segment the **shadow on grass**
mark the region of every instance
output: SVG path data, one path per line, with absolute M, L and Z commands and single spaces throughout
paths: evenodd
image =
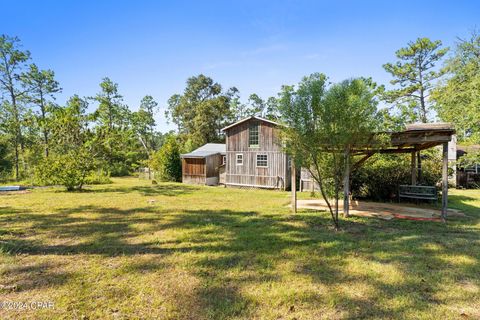
M 176 212 L 155 207 L 141 207 L 127 210 L 92 206 L 82 206 L 74 208 L 63 209 L 51 214 L 44 214 L 0 208 L 0 220 L 2 227 L 0 251 L 32 255 L 45 255 L 95 254 L 108 257 L 150 254 L 158 255 L 158 261 L 150 260 L 145 263 L 133 263 L 127 272 L 142 273 L 165 268 L 165 256 L 178 255 L 189 261 L 189 269 L 202 283 L 193 296 L 187 298 L 196 301 L 198 314 L 186 314 L 184 318 L 228 319 L 238 317 L 253 318 L 260 301 L 245 293 L 242 288 L 260 286 L 270 283 L 274 288 L 284 284 L 284 271 L 281 266 L 292 263 L 291 277 L 306 277 L 314 284 L 325 286 L 328 291 L 299 292 L 277 298 L 278 316 L 287 316 L 289 306 L 319 306 L 332 305 L 348 319 L 363 318 L 406 318 L 412 311 L 425 312 L 435 305 L 449 302 L 439 300 L 438 295 L 442 289 L 442 281 L 454 281 L 458 279 L 474 280 L 480 272 L 480 251 L 471 245 L 479 241 L 478 229 L 468 228 L 466 220 L 455 220 L 446 224 L 416 221 L 388 221 L 360 218 L 353 218 L 342 221 L 342 232 L 333 232 L 328 214 L 302 211 L 295 215 L 265 214 L 253 211 L 215 210 L 187 210 Z M 345 272 L 353 261 L 369 263 L 396 269 L 403 277 L 400 281 L 388 283 L 379 276 Z M 365 297 L 352 296 L 338 289 L 338 286 L 354 286 L 360 283 L 370 286 L 372 295 Z M 146 188 L 157 194 L 171 195 L 192 192 L 195 188 L 172 186 Z M 178 231 L 178 237 L 170 240 L 162 239 L 161 235 L 142 238 L 137 237 L 146 234 L 155 234 L 160 231 Z M 111 192 L 148 192 L 141 187 L 105 189 Z M 52 271 L 54 286 L 68 280 L 69 274 L 57 274 Z M 28 279 L 35 275 L 35 271 L 20 269 L 9 271 Z M 26 225 L 30 223 L 23 234 L 16 234 L 14 228 L 9 232 L 8 224 Z M 45 235 L 45 239 L 56 239 L 55 243 L 47 243 L 29 238 L 29 234 Z M 389 307 L 385 300 L 403 300 L 401 306 Z M 37 283 L 23 284 L 25 290 L 36 288 Z M 75 213 L 96 213 L 95 217 L 80 216 Z M 454 262 L 456 256 L 464 257 L 466 262 Z M 284 290 L 296 291 L 293 283 Z M 53 267 L 40 265 L 33 268 L 48 269 Z M 180 309 L 185 301 L 177 300 Z M 70 239 L 81 239 L 75 243 Z
M 162 184 L 149 186 L 145 186 L 117 187 L 118 186 L 111 187 L 105 186 L 101 188 L 87 188 L 81 191 L 85 193 L 123 193 L 128 194 L 133 192 L 137 192 L 147 196 L 163 195 L 164 196 L 173 196 L 184 195 L 189 194 L 195 191 L 199 190 L 199 187 L 178 183 L 172 183 L 168 184 Z

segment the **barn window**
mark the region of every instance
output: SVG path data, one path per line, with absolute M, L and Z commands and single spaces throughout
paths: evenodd
M 243 154 L 236 154 L 236 165 L 243 165 Z
M 260 154 L 256 156 L 256 166 L 259 167 L 268 167 L 268 156 L 265 154 Z
M 258 147 L 259 145 L 259 124 L 257 123 L 252 123 L 249 128 L 249 147 Z
M 222 165 L 225 165 L 226 163 L 226 156 L 222 156 Z

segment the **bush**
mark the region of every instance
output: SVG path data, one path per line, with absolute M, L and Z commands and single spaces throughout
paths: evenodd
M 383 201 L 388 200 L 393 200 L 397 198 L 398 189 L 400 184 L 411 184 L 410 158 L 410 154 L 400 154 L 394 155 L 380 154 L 374 156 L 352 174 L 352 181 L 351 186 L 352 196 L 356 198 L 364 198 Z M 441 180 L 441 173 L 442 165 L 441 156 L 436 148 L 428 151 L 422 151 L 422 175 L 421 179 L 418 183 L 424 185 L 436 186 Z
M 108 184 L 112 183 L 111 178 L 110 180 L 110 175 L 102 169 L 101 169 L 94 171 L 88 175 L 85 182 L 88 184 L 93 185 Z
M 60 155 L 52 155 L 48 158 L 44 159 L 37 167 L 35 173 L 35 180 L 41 184 L 46 185 L 53 185 L 58 184 L 66 187 L 67 191 L 80 190 L 87 181 L 88 176 L 92 174 L 94 168 L 94 164 L 91 155 L 85 150 L 78 150 Z
M 165 181 L 181 181 L 182 171 L 181 161 L 180 154 L 180 147 L 178 142 L 175 136 L 170 136 L 166 138 L 165 142 L 161 148 L 157 152 L 153 154 L 151 159 L 150 164 L 153 170 L 159 173 L 160 180 Z

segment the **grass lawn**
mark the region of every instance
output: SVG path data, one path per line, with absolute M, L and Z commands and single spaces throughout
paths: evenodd
M 53 301 L 55 309 L 37 310 L 0 310 L 0 319 L 327 319 L 439 319 L 480 318 L 480 191 L 452 191 L 450 206 L 464 210 L 468 217 L 451 219 L 446 223 L 411 221 L 390 221 L 362 218 L 342 220 L 342 231 L 334 232 L 327 213 L 304 211 L 292 216 L 287 207 L 289 196 L 286 192 L 197 187 L 180 184 L 162 184 L 154 186 L 134 178 L 114 179 L 114 184 L 93 187 L 84 193 L 68 193 L 56 188 L 36 189 L 29 193 L 0 196 L 0 301 Z

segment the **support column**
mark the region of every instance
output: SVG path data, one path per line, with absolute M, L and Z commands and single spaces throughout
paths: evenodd
M 416 156 L 417 158 L 417 164 L 418 162 L 417 171 L 417 183 L 422 183 L 422 164 L 420 151 L 418 151 Z
M 349 203 L 350 183 L 350 154 L 349 150 L 346 150 L 345 155 L 345 163 L 344 184 L 344 192 L 343 211 L 344 217 L 349 217 Z
M 411 153 L 411 185 L 416 185 L 417 183 L 417 176 L 416 159 L 416 152 L 414 151 L 412 152 Z
M 296 213 L 297 211 L 297 203 L 296 176 L 296 170 L 295 163 L 294 159 L 291 159 L 291 184 L 292 200 L 291 198 L 292 204 L 292 209 L 293 213 Z
M 448 197 L 448 144 L 446 141 L 443 145 L 443 153 L 442 174 L 442 211 L 441 215 L 443 220 L 445 221 L 447 215 Z

